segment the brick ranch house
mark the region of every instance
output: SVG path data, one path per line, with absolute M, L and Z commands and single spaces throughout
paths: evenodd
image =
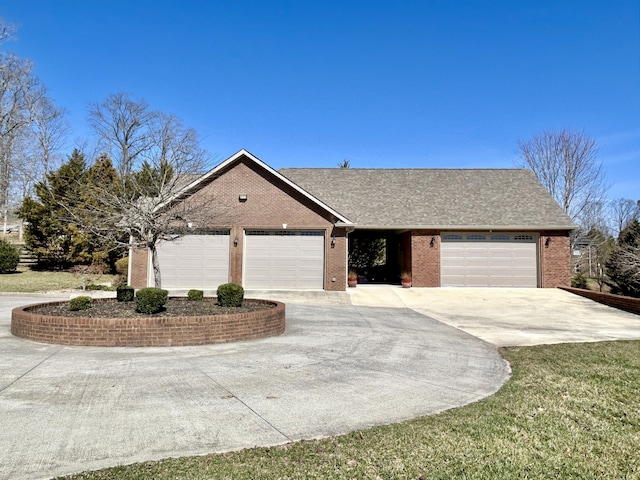
M 312 289 L 337 291 L 346 290 L 349 240 L 356 238 L 384 238 L 385 260 L 371 281 L 398 283 L 401 271 L 411 272 L 414 287 L 475 286 L 506 287 L 556 287 L 570 284 L 570 231 L 576 227 L 528 169 L 331 169 L 295 168 L 276 171 L 246 150 L 241 150 L 187 186 L 182 196 L 192 199 L 216 197 L 210 205 L 213 210 L 223 204 L 227 210 L 221 221 L 205 225 L 189 224 L 190 231 L 175 240 L 157 245 L 163 288 L 215 290 L 220 283 L 233 282 L 250 289 Z M 129 284 L 135 288 L 152 286 L 154 282 L 149 253 L 143 249 L 130 252 Z

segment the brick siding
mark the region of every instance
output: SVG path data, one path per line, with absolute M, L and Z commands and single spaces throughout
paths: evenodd
M 570 286 L 571 271 L 570 258 L 570 245 L 569 232 L 541 232 L 539 248 L 540 257 L 541 287 L 546 288 L 554 288 L 564 286 Z
M 635 298 L 598 292 L 570 287 L 562 286 L 561 289 L 590 299 L 603 304 L 622 310 L 636 314 L 640 314 L 640 298 Z
M 300 193 L 251 161 L 245 159 L 241 159 L 229 169 L 223 172 L 198 191 L 183 201 L 184 205 L 176 207 L 192 213 L 186 221 L 191 222 L 194 228 L 230 229 L 230 266 L 229 281 L 239 284 L 243 283 L 244 229 L 261 230 L 283 230 L 286 223 L 286 230 L 310 230 L 323 231 L 325 235 L 325 274 L 324 289 L 329 290 L 346 290 L 346 234 L 344 229 L 335 229 L 334 225 L 337 219 Z M 132 266 L 132 273 L 129 284 L 135 288 L 147 287 L 147 271 L 148 259 L 140 250 L 133 253 Z M 336 236 L 336 245 L 331 245 L 331 237 Z M 239 195 L 246 195 L 246 201 L 239 201 Z M 238 238 L 238 244 L 234 245 L 234 238 Z
M 427 230 L 417 230 L 411 232 L 411 262 L 412 284 L 415 287 L 440 287 L 440 237 L 439 232 Z M 432 237 L 435 240 L 431 246 Z
M 180 346 L 224 343 L 242 340 L 249 340 L 279 335 L 285 331 L 285 305 L 279 302 L 263 300 L 251 300 L 266 305 L 276 304 L 273 308 L 245 313 L 191 317 L 98 318 L 49 316 L 37 314 L 32 311 L 38 304 L 15 308 L 12 312 L 11 333 L 15 336 L 42 343 L 83 346 L 110 346 L 135 347 Z M 64 302 L 52 302 L 39 305 L 55 305 Z M 93 301 L 116 301 L 113 299 L 96 299 Z

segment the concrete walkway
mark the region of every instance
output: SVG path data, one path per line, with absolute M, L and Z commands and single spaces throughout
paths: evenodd
M 282 336 L 258 341 L 212 346 L 163 348 L 99 348 L 44 345 L 18 339 L 10 335 L 10 311 L 14 306 L 37 302 L 38 298 L 0 296 L 0 479 L 36 479 L 134 462 L 279 444 L 297 440 L 328 436 L 430 414 L 484 398 L 499 389 L 509 375 L 509 366 L 500 358 L 494 346 L 399 303 L 372 306 L 345 293 L 312 292 L 305 294 L 257 294 L 252 296 L 281 299 L 287 302 L 287 330 Z

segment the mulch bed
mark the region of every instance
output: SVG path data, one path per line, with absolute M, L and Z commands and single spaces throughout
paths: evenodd
M 135 312 L 135 301 L 129 302 L 118 302 L 114 300 L 94 300 L 90 309 L 77 311 L 70 311 L 68 301 L 55 305 L 38 306 L 30 310 L 31 312 L 44 315 L 71 317 L 133 318 L 154 317 L 199 316 L 248 312 L 262 310 L 275 307 L 275 304 L 266 304 L 244 300 L 242 307 L 236 308 L 222 307 L 216 304 L 216 300 L 206 298 L 202 301 L 190 301 L 185 298 L 169 298 L 164 311 L 152 315 Z

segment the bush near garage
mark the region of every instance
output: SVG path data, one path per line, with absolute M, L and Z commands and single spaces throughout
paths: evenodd
M 4 240 L 0 240 L 0 273 L 6 273 L 15 271 L 19 263 L 20 257 L 18 249 L 15 246 L 3 239 Z
M 223 307 L 232 307 L 234 308 L 241 307 L 244 297 L 244 290 L 242 286 L 232 283 L 227 283 L 219 286 L 217 290 L 217 299 L 219 305 Z
M 187 295 L 187 299 L 191 301 L 202 301 L 204 297 L 204 293 L 202 290 L 192 289 L 188 291 Z
M 154 314 L 160 312 L 164 307 L 168 299 L 168 291 L 160 288 L 149 287 L 138 290 L 135 295 L 136 307 L 136 311 L 140 313 Z

